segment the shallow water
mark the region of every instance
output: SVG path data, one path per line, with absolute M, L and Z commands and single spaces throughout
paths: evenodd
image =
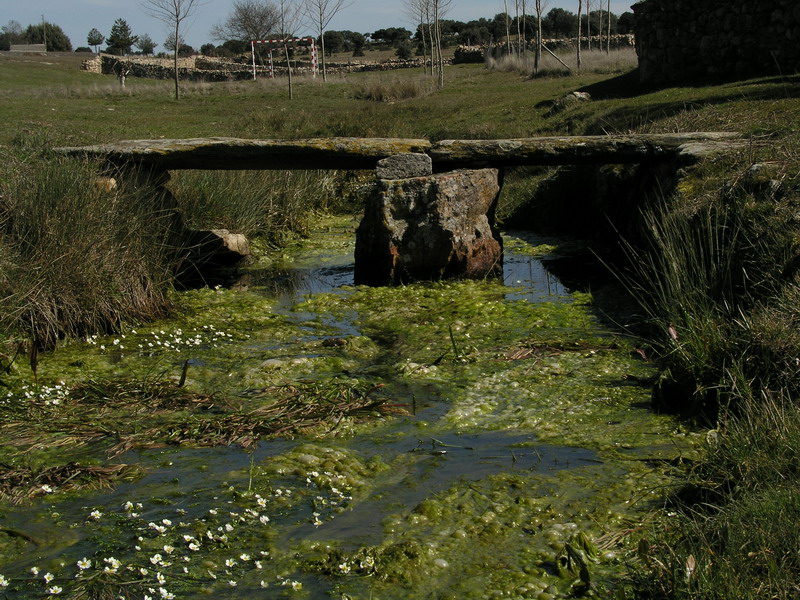
M 609 535 L 626 530 L 656 501 L 669 478 L 668 461 L 693 454 L 701 437 L 646 409 L 653 366 L 643 362 L 626 340 L 597 319 L 589 295 L 569 290 L 544 269 L 536 248 L 542 241 L 527 234 L 507 234 L 504 281 L 457 282 L 374 289 L 352 287 L 352 232 L 347 224 L 336 224 L 278 263 L 248 274 L 235 290 L 188 291 L 181 300 L 192 309 L 184 317 L 112 339 L 79 344 L 41 362 L 39 377 L 50 380 L 161 372 L 175 377 L 186 359 L 191 363 L 187 385 L 198 391 L 247 399 L 277 383 L 299 380 L 355 379 L 383 384 L 382 393 L 405 414 L 326 424 L 293 439 L 265 439 L 249 452 L 237 447 L 147 450 L 118 458 L 147 467 L 147 475 L 110 491 L 80 494 L 45 493 L 29 507 L 3 507 L 0 564 L 9 597 L 36 598 L 101 587 L 123 597 L 225 597 L 458 598 L 604 596 L 624 571 L 625 536 Z M 592 576 L 589 583 L 566 557 L 581 553 Z M 198 344 L 186 345 L 187 333 L 198 331 Z M 76 561 L 85 558 L 93 564 L 82 569 Z

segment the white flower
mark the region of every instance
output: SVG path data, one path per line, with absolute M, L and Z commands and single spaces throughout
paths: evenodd
M 229 523 L 225 525 L 225 530 L 228 532 L 232 532 L 234 529 L 234 527 Z
M 162 555 L 158 553 L 150 557 L 150 562 L 155 565 L 159 564 L 162 560 Z
M 259 496 L 257 499 L 257 504 L 261 507 L 265 507 L 267 503 L 266 499 L 264 498 Z
M 140 567 L 139 569 L 139 573 L 143 576 L 147 576 L 149 572 L 148 569 L 144 568 L 145 567 Z
M 268 516 L 266 515 L 261 515 L 263 516 L 259 517 L 259 521 L 263 524 L 265 524 L 269 522 L 270 520 Z
M 298 591 L 303 588 L 302 587 L 302 583 L 298 581 L 291 581 L 291 586 L 294 591 Z
M 170 526 L 172 525 L 172 521 L 168 519 L 164 518 L 166 519 L 162 519 L 162 524 L 166 526 Z
M 244 553 L 239 556 L 240 560 L 245 561 L 249 561 L 251 560 L 251 556 L 248 554 Z
M 0 588 L 4 588 L 8 586 L 10 582 L 9 581 L 5 576 L 1 575 L 0 576 Z
M 362 569 L 370 568 L 374 567 L 375 563 L 374 558 L 370 556 L 366 556 L 363 561 L 361 561 L 360 565 Z
M 89 515 L 90 518 L 97 520 L 101 518 L 102 516 L 102 512 L 98 510 L 93 510 Z
M 257 561 L 254 562 L 254 565 L 256 569 L 262 569 L 262 562 L 257 560 Z
M 43 577 L 45 582 L 47 583 L 51 582 L 54 578 L 54 576 L 52 573 L 48 572 L 46 573 L 45 573 Z
M 234 580 L 229 580 L 228 582 L 229 586 L 234 587 L 238 586 L 237 585 L 237 582 Z
M 228 559 L 226 559 L 225 563 L 226 567 L 232 567 L 236 565 L 236 561 L 234 559 L 230 558 Z
M 171 600 L 175 597 L 173 593 L 169 592 L 164 588 L 160 586 L 159 591 L 159 592 L 161 596 L 164 600 Z
M 161 572 L 157 572 L 156 575 L 156 580 L 158 584 L 163 585 L 166 581 L 166 579 Z
M 345 574 L 349 573 L 351 569 L 349 563 L 345 562 L 338 565 L 338 570 L 344 574 Z
M 53 491 L 54 491 L 52 487 L 46 484 L 40 487 L 41 491 L 45 492 L 46 493 L 53 493 Z
M 63 588 L 59 586 L 51 586 L 47 591 L 49 594 L 54 595 L 60 594 L 62 592 Z
M 266 581 L 262 580 L 260 582 L 260 586 L 263 588 L 265 588 L 269 586 L 269 585 Z
M 164 552 L 168 554 L 170 554 L 174 551 L 174 547 L 169 545 L 164 545 L 163 548 Z
M 201 548 L 200 547 L 197 543 L 193 542 L 188 545 L 188 548 L 193 551 L 197 551 Z

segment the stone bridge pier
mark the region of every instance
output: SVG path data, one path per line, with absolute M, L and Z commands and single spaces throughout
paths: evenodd
M 502 238 L 494 226 L 494 215 L 501 186 L 498 169 L 460 170 L 434 174 L 430 156 L 410 153 L 391 156 L 378 162 L 376 183 L 367 199 L 363 218 L 356 232 L 355 284 L 388 285 L 421 280 L 435 280 L 453 278 L 481 278 L 500 275 L 502 271 Z
M 63 155 L 102 160 L 109 169 L 123 178 L 133 177 L 154 191 L 152 201 L 173 220 L 172 229 L 198 251 L 189 262 L 194 267 L 234 262 L 246 252 L 246 239 L 222 230 L 192 232 L 185 228 L 166 184 L 173 169 L 244 170 L 370 170 L 375 169 L 377 177 L 357 232 L 355 279 L 358 284 L 387 285 L 419 280 L 435 280 L 454 277 L 481 278 L 502 273 L 502 241 L 493 223 L 504 167 L 535 165 L 630 164 L 667 166 L 674 171 L 709 155 L 741 148 L 746 143 L 735 133 L 699 132 L 672 134 L 543 137 L 499 140 L 446 140 L 435 142 L 420 139 L 330 138 L 290 140 L 257 140 L 230 138 L 210 138 L 175 140 L 134 140 L 96 146 L 54 149 Z

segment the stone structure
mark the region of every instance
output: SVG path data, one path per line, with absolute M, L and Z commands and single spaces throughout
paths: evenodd
M 794 0 L 645 0 L 632 6 L 636 17 L 635 24 L 640 77 L 642 83 L 658 83 L 718 76 L 724 77 L 737 76 L 784 75 L 800 71 L 800 3 Z
M 647 171 L 674 171 L 707 155 L 741 148 L 746 142 L 733 133 L 709 133 L 552 137 L 497 140 L 445 140 L 434 142 L 422 139 L 332 138 L 288 140 L 263 140 L 224 138 L 129 141 L 97 146 L 55 149 L 62 155 L 95 158 L 104 162 L 104 176 L 96 185 L 113 190 L 119 179 L 152 189 L 153 202 L 172 219 L 171 231 L 183 241 L 174 246 L 196 248 L 198 253 L 183 258 L 177 272 L 195 275 L 198 267 L 229 264 L 247 256 L 246 241 L 221 231 L 191 232 L 184 225 L 168 187 L 170 169 L 256 169 L 376 169 L 377 180 L 357 235 L 356 276 L 357 283 L 384 284 L 415 280 L 454 277 L 481 278 L 502 272 L 502 244 L 494 226 L 494 213 L 499 190 L 498 169 L 509 166 L 635 164 Z
M 178 59 L 179 76 L 182 80 L 204 82 L 244 81 L 252 80 L 253 75 L 251 59 L 249 55 L 228 59 L 196 55 Z M 118 64 L 124 64 L 129 71 L 129 76 L 156 79 L 172 79 L 174 71 L 173 59 L 168 58 L 100 54 L 83 62 L 81 68 L 86 71 L 100 74 L 117 75 Z M 422 67 L 426 62 L 422 59 L 412 59 L 406 60 L 392 59 L 384 61 L 376 61 L 356 60 L 345 63 L 326 62 L 326 70 L 328 74 L 337 74 L 357 72 L 382 71 Z M 301 57 L 298 61 L 293 61 L 293 74 L 310 76 L 312 72 L 311 63 L 305 58 Z M 280 59 L 276 59 L 273 70 L 277 77 L 287 76 L 287 69 Z M 257 68 L 257 76 L 262 79 L 268 77 L 267 66 L 260 64 Z
M 449 172 L 430 176 L 378 181 L 367 201 L 364 215 L 356 234 L 355 267 L 355 284 L 388 285 L 423 280 L 435 280 L 458 277 L 480 278 L 502 274 L 502 240 L 494 225 L 494 213 L 500 189 L 497 169 L 482 169 Z

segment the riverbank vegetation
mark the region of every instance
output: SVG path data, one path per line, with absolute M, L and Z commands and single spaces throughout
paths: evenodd
M 91 184 L 96 165 L 63 161 L 48 154 L 47 148 L 140 138 L 221 136 L 290 138 L 323 136 L 493 138 L 545 135 L 717 130 L 742 132 L 753 144 L 728 158 L 712 161 L 686 175 L 671 195 L 655 199 L 642 217 L 642 237 L 627 247 L 628 267 L 616 262 L 617 272 L 643 310 L 632 332 L 646 340 L 640 351 L 664 367 L 654 393 L 657 405 L 710 426 L 707 456 L 684 467 L 684 479 L 641 535 L 637 551 L 630 554 L 630 578 L 619 593 L 649 598 L 792 598 L 800 595 L 799 561 L 800 487 L 795 452 L 800 442 L 797 395 L 800 388 L 798 205 L 800 198 L 800 79 L 797 75 L 640 91 L 631 75 L 591 72 L 531 80 L 512 71 L 489 71 L 479 64 L 449 68 L 447 89 L 399 95 L 398 89 L 423 90 L 420 72 L 374 73 L 335 78 L 327 85 L 311 80 L 297 82 L 294 101 L 287 100 L 281 82 L 243 82 L 232 84 L 187 84 L 180 105 L 171 99 L 168 83 L 130 80 L 124 90 L 103 76 L 79 72 L 73 58 L 0 58 L 0 116 L 6 125 L 0 132 L 0 329 L 6 339 L 51 348 L 55 340 L 113 331 L 165 315 L 170 309 L 173 246 L 159 213 L 142 200 L 147 190 L 104 190 Z M 226 173 L 181 173 L 170 184 L 189 221 L 238 229 L 274 244 L 287 242 L 289 232 L 303 233 L 316 211 L 347 207 L 360 183 L 351 175 Z M 535 188 L 528 172 L 507 173 L 506 201 L 521 203 Z M 577 89 L 588 92 L 594 100 L 554 108 L 556 100 Z M 15 351 L 10 343 L 2 364 L 8 369 Z

